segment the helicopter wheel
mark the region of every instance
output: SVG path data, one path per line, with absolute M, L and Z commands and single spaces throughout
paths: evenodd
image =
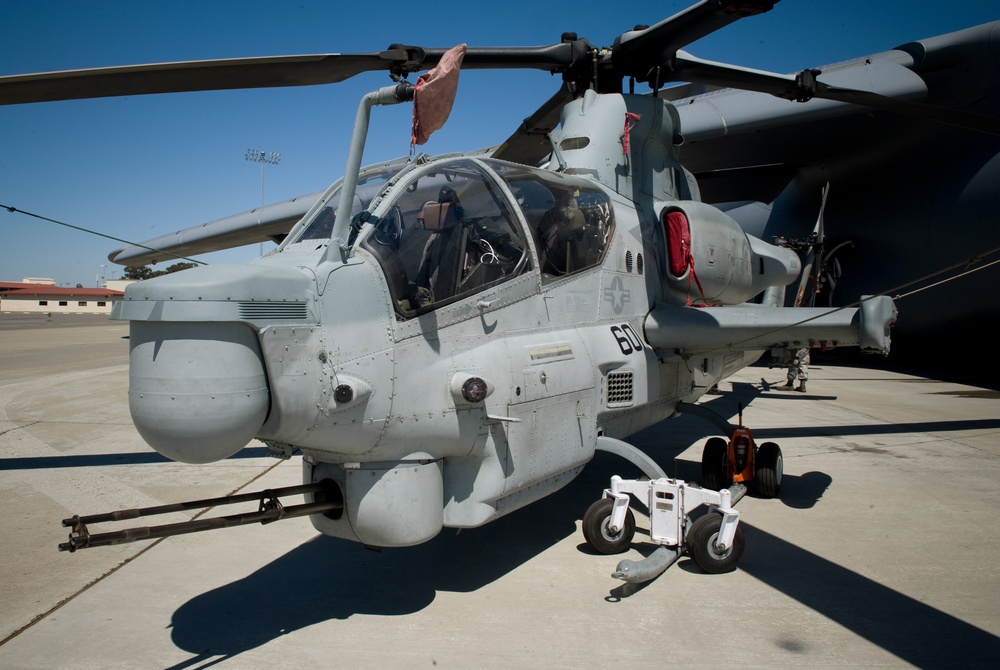
M 724 551 L 720 550 L 716 544 L 723 519 L 721 514 L 715 513 L 709 513 L 697 519 L 691 527 L 686 539 L 688 553 L 697 565 L 706 573 L 715 574 L 729 572 L 735 569 L 741 558 L 745 547 L 745 542 L 741 526 L 737 526 L 732 545 Z
M 703 450 L 702 459 L 702 477 L 704 487 L 713 490 L 718 490 L 729 487 L 732 483 L 729 473 L 729 446 L 727 441 L 718 437 L 713 437 L 708 440 Z
M 755 456 L 755 465 L 754 482 L 757 493 L 763 497 L 770 498 L 777 497 L 780 490 L 783 472 L 783 457 L 779 446 L 772 442 L 764 442 L 758 449 Z
M 624 552 L 630 547 L 635 531 L 635 520 L 631 509 L 627 510 L 623 526 L 617 533 L 612 533 L 609 529 L 614 501 L 609 498 L 603 498 L 590 505 L 583 518 L 582 528 L 585 540 L 596 551 L 602 554 L 616 554 Z

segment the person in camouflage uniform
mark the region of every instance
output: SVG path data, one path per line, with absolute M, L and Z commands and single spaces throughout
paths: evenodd
M 809 348 L 801 348 L 794 352 L 789 352 L 787 363 L 787 382 L 784 386 L 775 387 L 779 390 L 806 392 L 806 382 L 808 379 L 808 366 L 810 362 Z M 797 389 L 794 385 L 797 378 L 800 384 Z

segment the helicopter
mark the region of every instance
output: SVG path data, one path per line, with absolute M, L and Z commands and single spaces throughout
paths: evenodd
M 826 86 L 812 74 L 770 75 L 687 58 L 680 48 L 704 35 L 772 8 L 774 1 L 704 0 L 668 19 L 627 32 L 603 49 L 569 32 L 550 46 L 433 49 L 396 44 L 376 53 L 160 64 L 1 77 L 0 103 L 19 104 L 49 100 L 213 89 L 334 83 L 370 71 L 387 71 L 394 82 L 362 97 L 344 177 L 320 195 L 271 252 L 248 264 L 202 266 L 130 285 L 111 318 L 129 321 L 129 406 L 137 431 L 155 450 L 173 460 L 201 464 L 231 457 L 256 438 L 281 458 L 302 453 L 303 487 L 294 487 L 308 502 L 293 510 L 265 491 L 251 523 L 305 514 L 319 532 L 376 547 L 404 547 L 429 541 L 443 528 L 477 528 L 566 486 L 600 450 L 620 455 L 652 478 L 664 474 L 651 457 L 625 441 L 629 435 L 684 411 L 721 380 L 773 349 L 854 347 L 886 354 L 897 310 L 887 296 L 867 296 L 847 308 L 785 307 L 785 287 L 802 277 L 800 253 L 749 234 L 724 210 L 701 201 L 698 180 L 678 159 L 683 136 L 678 108 L 663 97 L 623 92 L 623 80 L 658 88 L 672 76 L 735 80 L 792 99 L 851 100 L 859 92 Z M 423 154 L 361 167 L 372 108 L 420 101 L 422 83 L 456 60 L 454 70 L 512 68 L 548 71 L 561 75 L 560 87 L 506 142 L 488 151 L 433 157 Z M 85 525 L 120 517 L 74 517 L 68 550 L 149 537 L 149 533 L 91 536 Z M 781 450 L 769 449 L 759 465 L 777 489 L 782 474 Z M 866 94 L 863 103 L 921 114 L 923 105 Z M 174 533 L 206 529 L 195 521 Z M 414 86 L 406 76 L 428 70 Z

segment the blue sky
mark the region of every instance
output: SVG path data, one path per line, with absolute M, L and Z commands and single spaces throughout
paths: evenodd
M 259 206 L 262 169 L 243 158 L 248 147 L 281 153 L 281 164 L 264 168 L 264 197 L 268 203 L 324 188 L 342 173 L 355 112 L 362 94 L 389 83 L 384 73 L 369 73 L 335 86 L 161 95 L 0 107 L 0 203 L 128 240 L 139 241 Z M 288 54 L 365 52 L 380 50 L 395 42 L 445 48 L 463 42 L 473 46 L 523 46 L 556 43 L 563 31 L 574 31 L 603 47 L 637 23 L 651 24 L 682 10 L 689 2 L 646 1 L 541 3 L 537 1 L 385 3 L 312 1 L 191 2 L 15 1 L 0 2 L 0 75 L 153 62 Z M 889 49 L 899 44 L 999 19 L 997 0 L 959 0 L 949 3 L 906 0 L 782 0 L 769 14 L 741 21 L 686 48 L 698 57 L 788 73 Z M 457 101 L 449 123 L 422 148 L 429 153 L 461 151 L 499 143 L 558 86 L 559 79 L 542 72 L 466 72 L 462 73 Z M 0 281 L 18 281 L 24 276 L 51 277 L 61 284 L 95 286 L 99 275 L 120 276 L 121 268 L 108 263 L 106 256 L 118 243 L 0 209 Z M 374 109 L 366 164 L 408 153 L 410 106 Z M 258 245 L 200 257 L 210 263 L 246 261 L 258 255 Z

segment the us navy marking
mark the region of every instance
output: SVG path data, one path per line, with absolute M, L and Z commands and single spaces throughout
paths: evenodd
M 610 286 L 604 289 L 603 297 L 604 301 L 610 302 L 613 310 L 616 314 L 620 314 L 624 310 L 625 304 L 630 303 L 630 289 L 625 289 L 621 278 L 616 276 L 612 281 Z

